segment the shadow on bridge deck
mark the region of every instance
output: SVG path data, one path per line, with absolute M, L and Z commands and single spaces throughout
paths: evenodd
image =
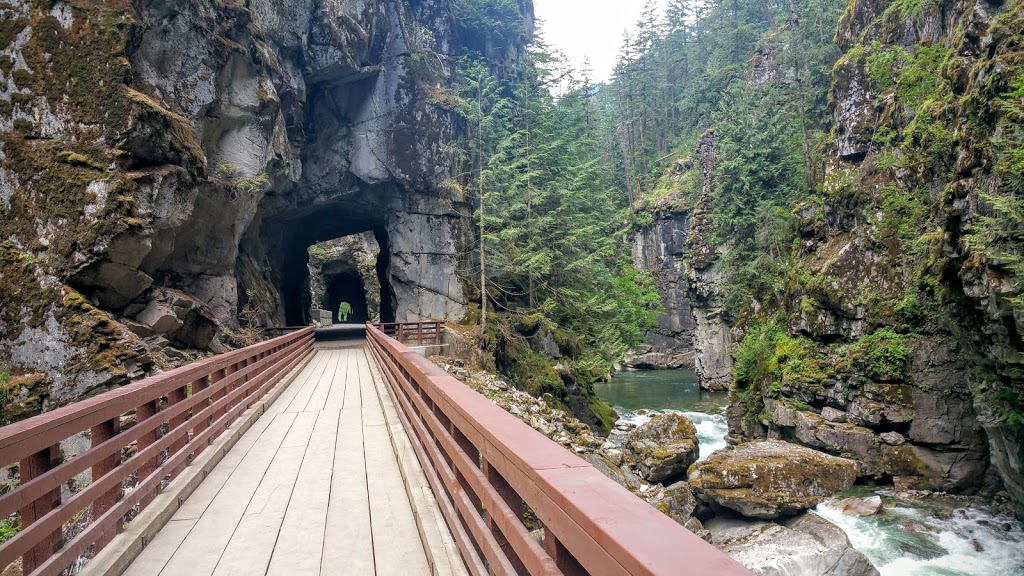
M 366 326 L 363 324 L 341 324 L 318 329 L 315 334 L 316 348 L 323 349 L 358 348 L 365 345 L 366 337 Z

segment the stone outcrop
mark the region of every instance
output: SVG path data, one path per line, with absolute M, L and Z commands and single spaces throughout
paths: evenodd
M 687 417 L 677 413 L 659 414 L 631 432 L 626 440 L 626 446 L 637 456 L 637 466 L 641 476 L 649 482 L 660 482 L 685 475 L 690 466 L 700 457 L 699 446 L 696 429 L 693 424 Z
M 832 494 L 850 488 L 857 478 L 857 462 L 835 457 L 801 446 L 783 442 L 767 441 L 748 443 L 716 452 L 709 458 L 693 467 L 690 472 L 689 482 L 702 500 L 721 507 L 737 511 L 750 518 L 774 519 L 783 516 L 790 516 L 814 507 Z
M 122 1 L 33 3 L 17 0 L 0 5 L 0 130 L 3 153 L 0 157 L 0 270 L 0 361 L 15 373 L 45 374 L 45 409 L 232 343 L 244 309 L 262 326 L 306 324 L 311 320 L 306 248 L 320 242 L 371 231 L 381 242 L 381 314 L 388 319 L 460 319 L 467 302 L 456 274 L 467 237 L 461 227 L 471 209 L 451 190 L 450 144 L 459 136 L 454 113 L 443 106 L 455 58 L 467 45 L 484 53 L 497 69 L 515 60 L 533 29 L 532 3 L 518 1 L 523 33 L 513 40 L 459 27 L 447 1 L 315 2 Z M 35 354 L 38 341 L 50 342 L 52 362 Z
M 844 499 L 838 503 L 843 513 L 846 514 L 860 516 L 870 516 L 879 513 L 883 507 L 883 502 L 881 496 L 875 495 L 875 496 Z
M 682 210 L 677 198 L 669 197 L 661 204 L 662 208 L 656 211 L 653 223 L 636 231 L 633 237 L 632 258 L 637 269 L 649 271 L 655 277 L 664 310 L 657 320 L 657 327 L 648 334 L 648 343 L 628 353 L 624 361 L 625 366 L 640 369 L 672 369 L 693 367 L 695 323 L 690 308 L 686 275 L 686 245 L 689 234 L 690 220 L 688 211 Z M 681 197 L 686 192 L 678 192 Z
M 732 337 L 719 292 L 722 281 L 722 273 L 718 261 L 722 248 L 714 245 L 710 220 L 717 167 L 714 131 L 707 131 L 698 141 L 695 155 L 679 161 L 671 173 L 665 176 L 662 183 L 668 190 L 667 194 L 649 204 L 637 208 L 638 219 L 650 221 L 634 225 L 632 253 L 634 264 L 638 269 L 650 271 L 656 280 L 664 309 L 657 326 L 648 336 L 648 343 L 626 355 L 625 364 L 636 369 L 694 367 L 702 388 L 719 391 L 727 390 L 731 381 L 732 358 L 730 354 Z
M 698 202 L 694 210 L 688 245 L 690 256 L 687 272 L 689 297 L 695 324 L 695 367 L 701 386 L 710 390 L 727 390 L 732 381 L 732 339 L 729 322 L 724 309 L 720 292 L 723 277 L 718 260 L 722 249 L 714 244 L 711 218 L 717 161 L 714 131 L 707 131 L 697 142 L 697 153 L 703 182 Z
M 309 280 L 313 310 L 325 310 L 338 313 L 340 303 L 345 300 L 352 308 L 351 322 L 380 321 L 381 297 L 381 286 L 377 268 L 380 247 L 372 232 L 367 232 L 316 244 L 309 249 Z M 333 284 L 342 284 L 341 290 Z
M 810 513 L 780 523 L 756 522 L 726 518 L 717 518 L 705 523 L 714 544 L 735 559 L 756 573 L 765 576 L 818 575 L 823 576 L 877 576 L 879 572 L 864 555 L 856 550 L 842 529 L 825 519 Z
M 813 388 L 794 384 L 777 398 L 765 398 L 762 422 L 767 436 L 785 439 L 858 461 L 860 476 L 877 480 L 894 477 L 901 486 L 946 491 L 969 491 L 981 485 L 988 467 L 986 438 L 976 415 L 963 361 L 958 359 L 948 343 L 940 338 L 914 341 L 906 369 L 913 377 L 913 384 L 870 381 L 855 373 L 842 374 Z M 743 428 L 742 423 L 734 422 L 733 428 Z

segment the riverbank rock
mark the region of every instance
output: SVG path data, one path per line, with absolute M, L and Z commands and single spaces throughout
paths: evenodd
M 748 517 L 770 519 L 793 515 L 815 506 L 832 494 L 850 488 L 857 478 L 857 464 L 851 460 L 835 457 L 790 443 L 775 441 L 749 442 L 734 448 L 718 451 L 707 460 L 694 467 L 689 476 L 689 481 L 701 499 L 718 506 L 735 510 Z
M 685 482 L 678 482 L 665 488 L 658 490 L 653 497 L 649 498 L 649 503 L 680 524 L 686 526 L 692 518 L 694 511 L 697 507 L 698 502 L 692 491 L 691 487 Z
M 626 441 L 626 447 L 634 453 L 637 459 L 637 468 L 641 476 L 649 482 L 657 482 L 685 475 L 688 469 L 699 457 L 699 444 L 696 428 L 690 420 L 681 414 L 669 413 L 656 416 L 630 433 Z
M 876 495 L 869 497 L 843 499 L 839 504 L 844 514 L 860 516 L 869 516 L 874 515 L 881 511 L 883 506 L 883 502 L 881 497 Z
M 704 523 L 715 546 L 756 573 L 765 576 L 878 576 L 879 572 L 863 554 L 854 549 L 848 537 L 838 526 L 814 514 L 805 514 L 780 524 L 766 521 L 751 521 L 735 518 L 715 518 Z

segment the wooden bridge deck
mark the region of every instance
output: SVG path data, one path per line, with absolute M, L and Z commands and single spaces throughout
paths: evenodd
M 375 364 L 369 361 L 364 347 L 319 350 L 274 404 L 238 442 L 125 573 L 131 576 L 220 575 L 317 575 L 466 574 L 466 570 Z

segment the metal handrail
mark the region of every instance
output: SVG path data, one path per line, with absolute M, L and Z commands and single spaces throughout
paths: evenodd
M 747 569 L 602 474 L 590 464 L 544 436 L 414 352 L 375 325 L 367 326 L 370 349 L 381 370 L 443 513 L 471 573 L 478 575 L 547 574 L 672 575 L 750 575 Z M 535 522 L 543 528 L 540 540 L 531 533 Z
M 25 575 L 58 575 L 85 553 L 97 553 L 113 539 L 129 511 L 144 509 L 168 482 L 178 477 L 185 467 L 245 411 L 258 401 L 313 350 L 313 328 L 307 328 L 250 347 L 212 357 L 35 417 L 0 428 L 0 466 L 19 464 L 19 486 L 0 497 L 0 519 L 20 510 L 23 530 L 0 546 L 0 568 L 21 557 Z M 89 432 L 90 449 L 62 463 L 60 442 Z M 62 502 L 61 487 L 91 469 L 92 482 Z M 91 521 L 65 537 L 64 526 L 91 516 Z M 122 430 L 122 419 L 134 412 L 135 422 Z M 136 482 L 134 489 L 124 490 L 128 478 Z

